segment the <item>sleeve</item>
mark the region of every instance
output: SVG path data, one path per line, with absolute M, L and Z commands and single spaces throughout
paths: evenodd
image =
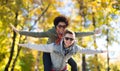
M 28 43 L 26 44 L 17 44 L 20 46 L 32 49 L 45 52 L 50 52 L 48 53 L 53 52 L 53 47 L 54 49 L 53 45 L 55 45 L 53 43 L 44 45 L 42 44 L 37 45 L 37 44 Z
M 87 36 L 94 35 L 94 32 L 75 32 L 76 37 L 82 37 Z
M 49 37 L 50 32 L 49 31 L 45 32 L 35 32 L 23 31 L 19 31 L 19 34 L 22 35 L 28 36 L 41 38 L 44 37 Z
M 103 53 L 103 51 L 102 50 L 98 50 L 88 49 L 78 47 L 78 52 L 84 54 L 92 54 Z

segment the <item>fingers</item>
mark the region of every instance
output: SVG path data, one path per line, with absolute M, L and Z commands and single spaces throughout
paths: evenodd
M 105 53 L 107 52 L 107 50 L 103 50 L 100 52 Z
M 14 31 L 17 33 L 18 33 L 18 31 L 11 23 L 10 26 L 13 30 Z
M 21 46 L 21 44 L 18 44 L 18 46 Z
M 18 46 L 23 46 L 23 44 L 18 44 Z
M 101 33 L 101 30 L 100 29 L 96 29 L 95 32 L 95 34 L 97 34 Z

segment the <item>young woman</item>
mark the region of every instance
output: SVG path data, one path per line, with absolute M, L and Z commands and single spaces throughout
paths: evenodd
M 34 49 L 40 51 L 47 52 L 45 53 L 50 53 L 52 64 L 52 70 L 50 71 L 67 71 L 67 67 L 66 63 L 71 57 L 73 55 L 77 53 L 90 54 L 102 53 L 106 51 L 98 50 L 84 49 L 79 46 L 76 44 L 75 43 L 75 35 L 74 33 L 70 31 L 66 31 L 64 36 L 63 39 L 59 45 L 55 43 L 48 44 L 44 45 L 40 44 L 39 45 L 35 44 L 27 43 L 29 44 L 19 44 L 19 46 L 28 47 L 26 48 Z

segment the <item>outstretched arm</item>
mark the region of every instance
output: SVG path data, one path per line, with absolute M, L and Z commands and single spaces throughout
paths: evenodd
M 43 37 L 48 37 L 48 33 L 46 32 L 35 32 L 23 31 L 19 31 L 20 36 L 21 35 L 24 35 L 29 36 L 42 38 Z
M 94 35 L 94 32 L 75 32 L 76 37 L 82 37 L 87 36 Z
M 87 49 L 78 47 L 78 52 L 84 54 L 94 54 L 107 52 L 108 51 L 99 50 Z
M 44 45 L 40 44 L 40 45 L 29 43 L 25 44 L 17 44 L 20 46 L 32 49 L 45 52 L 52 52 L 54 47 L 53 48 L 53 43 Z
M 11 23 L 10 26 L 15 32 L 21 34 L 19 35 L 24 35 L 29 36 L 42 38 L 40 37 L 48 37 L 48 35 L 50 32 L 49 31 L 45 32 L 35 32 L 23 31 L 18 31 Z
M 101 33 L 101 30 L 99 29 L 97 29 L 93 32 L 75 32 L 76 37 L 81 37 L 88 36 Z

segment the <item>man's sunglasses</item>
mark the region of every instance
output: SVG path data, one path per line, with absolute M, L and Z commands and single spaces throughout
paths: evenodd
M 68 26 L 64 25 L 58 25 L 59 28 L 66 28 Z
M 65 37 L 65 40 L 68 40 L 73 41 L 74 39 L 73 38 Z

